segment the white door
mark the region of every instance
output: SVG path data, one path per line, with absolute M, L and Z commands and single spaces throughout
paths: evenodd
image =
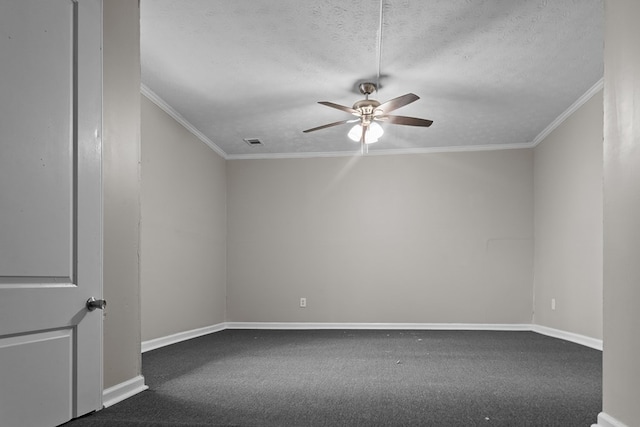
M 102 70 L 101 57 L 102 5 L 100 0 L 0 0 L 0 426 L 54 426 L 101 407 L 102 391 L 102 310 L 88 311 L 85 302 L 91 297 L 101 298 L 102 286 L 101 150 Z

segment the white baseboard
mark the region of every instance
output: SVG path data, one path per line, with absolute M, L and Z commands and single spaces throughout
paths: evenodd
M 140 375 L 131 379 L 104 390 L 103 391 L 103 406 L 106 408 L 148 389 L 144 382 L 144 377 Z
M 162 347 L 205 335 L 226 329 L 226 323 L 221 323 L 219 324 L 213 325 L 182 332 L 159 338 L 149 340 L 141 342 L 141 351 L 142 353 Z
M 544 326 L 532 324 L 491 324 L 469 323 L 335 323 L 313 322 L 227 322 L 182 332 L 142 342 L 141 347 L 142 353 L 186 340 L 229 329 L 295 330 L 340 329 L 365 330 L 480 330 L 505 331 L 530 331 L 576 343 L 599 350 L 603 349 L 602 340 Z
M 598 350 L 602 351 L 603 347 L 603 341 L 598 339 L 593 338 L 582 335 L 564 331 L 544 326 L 533 324 L 530 329 L 534 332 L 572 342 L 579 344 Z
M 603 412 L 598 415 L 598 420 L 597 424 L 593 424 L 592 427 L 627 427 L 627 425 L 617 420 L 613 417 Z
M 531 325 L 527 324 L 482 324 L 450 323 L 345 323 L 281 322 L 226 322 L 226 329 L 246 329 L 301 330 L 326 329 L 377 330 L 487 330 L 510 331 L 531 331 Z

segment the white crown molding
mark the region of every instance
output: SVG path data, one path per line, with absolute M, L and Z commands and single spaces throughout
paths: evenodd
M 603 350 L 603 341 L 598 339 L 593 338 L 582 335 L 564 331 L 540 325 L 533 324 L 531 331 L 544 335 L 583 345 L 601 351 Z
M 597 424 L 593 424 L 592 427 L 628 427 L 627 425 L 619 421 L 613 417 L 605 413 L 606 412 L 601 412 L 598 416 Z
M 520 149 L 533 148 L 540 144 L 544 139 L 604 87 L 604 80 L 600 79 L 566 110 L 553 121 L 530 142 L 519 143 L 458 146 L 434 147 L 398 149 L 372 150 L 364 156 L 414 154 L 487 151 L 510 149 Z M 355 151 L 322 152 L 271 153 L 233 154 L 229 155 L 201 132 L 147 86 L 141 83 L 141 93 L 222 157 L 227 160 L 283 159 L 341 157 L 349 157 L 361 155 L 359 150 Z
M 140 375 L 135 377 L 104 390 L 103 393 L 103 406 L 107 408 L 139 393 L 148 389 L 149 387 L 144 384 L 144 376 Z
M 534 139 L 530 144 L 534 147 L 543 141 L 548 135 L 565 121 L 598 92 L 604 88 L 604 80 L 601 78 L 565 111 L 561 114 L 542 131 Z
M 246 154 L 228 155 L 227 160 L 274 159 L 317 158 L 324 157 L 382 156 L 389 155 L 422 154 L 439 153 L 462 152 L 490 151 L 512 149 L 534 148 L 534 144 L 530 142 L 524 143 L 500 144 L 459 146 L 433 147 L 398 149 L 391 149 L 373 150 L 363 155 L 359 151 L 321 152 L 274 153 Z
M 360 155 L 360 151 L 340 151 L 336 152 L 307 152 L 285 153 L 262 153 L 240 154 L 232 154 L 227 156 L 227 160 L 252 160 L 275 159 L 285 159 L 308 158 L 338 157 L 351 157 Z
M 221 331 L 227 328 L 225 323 L 221 323 L 209 326 L 186 331 L 162 337 L 141 342 L 141 351 L 142 353 L 169 345 L 205 335 Z
M 419 154 L 440 153 L 463 152 L 490 151 L 514 149 L 532 148 L 533 147 L 531 143 L 527 142 L 523 143 L 495 144 L 479 145 L 453 146 L 416 148 L 400 149 L 375 150 L 368 153 L 367 155 L 382 155 L 405 154 Z
M 207 137 L 188 121 L 179 113 L 148 87 L 141 83 L 140 90 L 141 94 L 148 98 L 152 102 L 169 115 L 200 140 L 212 149 L 223 158 L 227 160 L 227 154 L 217 145 Z

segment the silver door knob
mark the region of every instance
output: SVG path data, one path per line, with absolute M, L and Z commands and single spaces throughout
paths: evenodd
M 92 297 L 87 300 L 86 305 L 86 306 L 89 311 L 93 311 L 96 309 L 104 309 L 106 306 L 106 301 L 101 299 L 96 299 Z

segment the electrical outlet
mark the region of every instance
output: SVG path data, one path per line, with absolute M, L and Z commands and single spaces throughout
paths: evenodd
M 554 310 L 556 309 L 556 302 L 555 298 L 552 298 L 551 301 L 551 309 Z
M 300 307 L 302 308 L 306 308 L 307 304 L 307 302 L 306 298 L 302 297 L 301 299 L 300 297 Z

